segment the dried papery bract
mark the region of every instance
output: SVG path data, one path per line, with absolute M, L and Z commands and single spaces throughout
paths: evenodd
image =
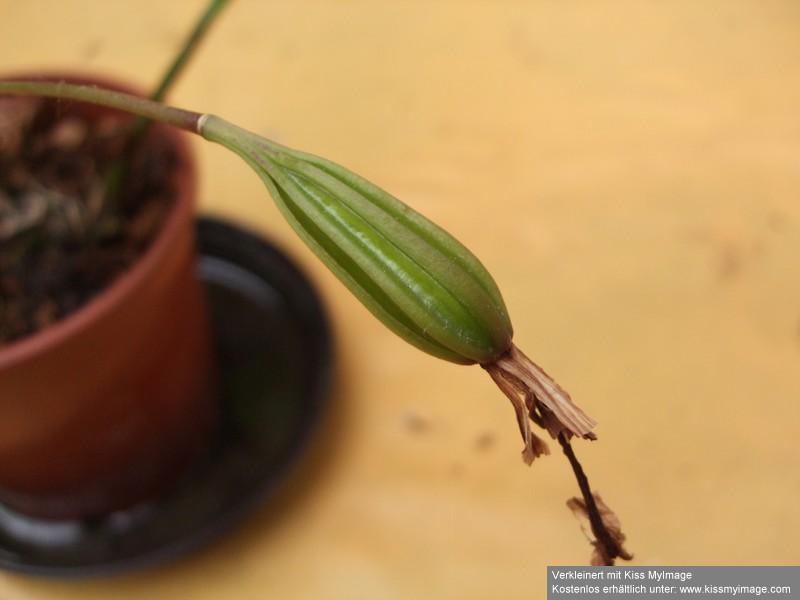
M 481 365 L 513 404 L 524 443 L 523 458 L 528 465 L 538 456 L 549 453 L 548 445 L 530 430 L 529 419 L 546 430 L 554 439 L 563 432 L 586 439 L 595 440 L 596 436 L 591 430 L 597 423 L 585 414 L 580 408 L 573 403 L 568 393 L 512 343 L 509 350 L 492 363 Z

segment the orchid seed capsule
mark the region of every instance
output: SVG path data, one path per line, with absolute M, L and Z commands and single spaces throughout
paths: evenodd
M 530 432 L 529 418 L 546 429 L 555 438 L 561 431 L 591 439 L 594 422 L 572 403 L 568 394 L 512 344 L 513 329 L 502 297 L 491 275 L 471 252 L 447 232 L 388 193 L 346 169 L 326 159 L 282 146 L 212 115 L 202 115 L 197 124 L 197 132 L 206 139 L 220 144 L 240 155 L 261 177 L 280 210 L 301 238 L 368 309 L 397 335 L 429 354 L 458 364 L 481 364 L 513 404 L 525 445 L 522 457 L 529 463 L 548 448 Z
M 225 145 L 245 158 L 261 176 L 284 215 L 300 236 L 372 313 L 397 334 L 422 350 L 441 358 L 461 364 L 492 362 L 507 350 L 511 343 L 512 327 L 500 292 L 488 272 L 472 253 L 448 233 L 386 192 L 338 165 L 319 157 L 295 151 L 237 128 L 234 141 L 230 133 L 233 126 L 209 116 L 202 125 L 201 134 L 208 139 Z

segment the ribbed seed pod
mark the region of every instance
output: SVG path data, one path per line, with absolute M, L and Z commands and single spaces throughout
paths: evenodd
M 290 149 L 241 129 L 214 116 L 207 116 L 201 123 L 200 134 L 207 139 L 222 144 L 242 156 L 261 176 L 284 215 L 300 236 L 373 314 L 404 339 L 432 355 L 460 364 L 492 362 L 510 348 L 512 328 L 501 294 L 492 278 L 480 262 L 467 248 L 438 226 L 386 192 L 344 168 L 325 159 Z
M 548 451 L 546 444 L 531 432 L 529 419 L 546 429 L 554 439 L 562 433 L 592 439 L 595 422 L 573 404 L 567 392 L 512 344 L 512 327 L 499 289 L 483 265 L 468 249 L 440 227 L 378 187 L 331 161 L 282 146 L 211 115 L 200 116 L 195 130 L 206 139 L 223 145 L 241 156 L 259 174 L 285 217 L 306 243 L 369 310 L 398 335 L 428 354 L 459 364 L 480 363 L 513 404 L 524 443 L 523 458 L 527 462 Z

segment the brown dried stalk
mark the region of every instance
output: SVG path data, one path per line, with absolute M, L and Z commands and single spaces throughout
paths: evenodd
M 589 520 L 591 530 L 595 537 L 591 542 L 595 549 L 592 556 L 591 565 L 596 566 L 613 566 L 616 558 L 630 560 L 634 557 L 622 547 L 626 537 L 622 532 L 620 521 L 612 510 L 606 506 L 598 494 L 592 492 L 589 485 L 588 479 L 576 457 L 569 441 L 565 434 L 559 434 L 558 440 L 574 471 L 584 500 L 574 497 L 567 501 L 567 505 L 576 515 L 585 517 Z

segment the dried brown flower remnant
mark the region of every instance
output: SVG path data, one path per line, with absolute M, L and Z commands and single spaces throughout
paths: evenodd
M 493 363 L 481 365 L 513 404 L 521 434 L 525 443 L 522 455 L 528 465 L 538 456 L 550 453 L 547 444 L 531 432 L 530 421 L 546 430 L 552 438 L 557 439 L 569 461 L 578 482 L 583 499 L 573 498 L 567 503 L 572 510 L 587 517 L 595 538 L 592 542 L 595 548 L 591 564 L 612 566 L 616 557 L 628 560 L 633 557 L 621 546 L 626 536 L 622 535 L 620 523 L 615 514 L 591 490 L 586 476 L 570 444 L 570 439 L 575 436 L 594 441 L 596 435 L 590 430 L 597 424 L 573 403 L 568 393 L 562 388 L 537 365 L 512 344 L 508 351 Z
M 489 374 L 513 405 L 522 437 L 524 441 L 523 458 L 528 465 L 541 454 L 550 454 L 546 443 L 532 432 L 529 423 L 529 419 L 549 432 L 554 439 L 563 433 L 593 440 L 597 438 L 590 430 L 597 424 L 573 403 L 568 393 L 562 388 L 536 364 L 512 344 L 508 351 L 494 362 L 481 365 Z
M 615 558 L 619 557 L 625 560 L 630 560 L 634 557 L 624 549 L 623 544 L 626 538 L 622 531 L 620 521 L 612 510 L 606 506 L 597 493 L 592 496 L 608 537 L 605 544 L 598 539 L 590 539 L 591 543 L 594 547 L 590 564 L 594 566 L 613 566 Z M 578 516 L 591 520 L 586 502 L 580 498 L 574 497 L 567 501 L 567 506 Z M 611 544 L 607 547 L 609 540 Z

